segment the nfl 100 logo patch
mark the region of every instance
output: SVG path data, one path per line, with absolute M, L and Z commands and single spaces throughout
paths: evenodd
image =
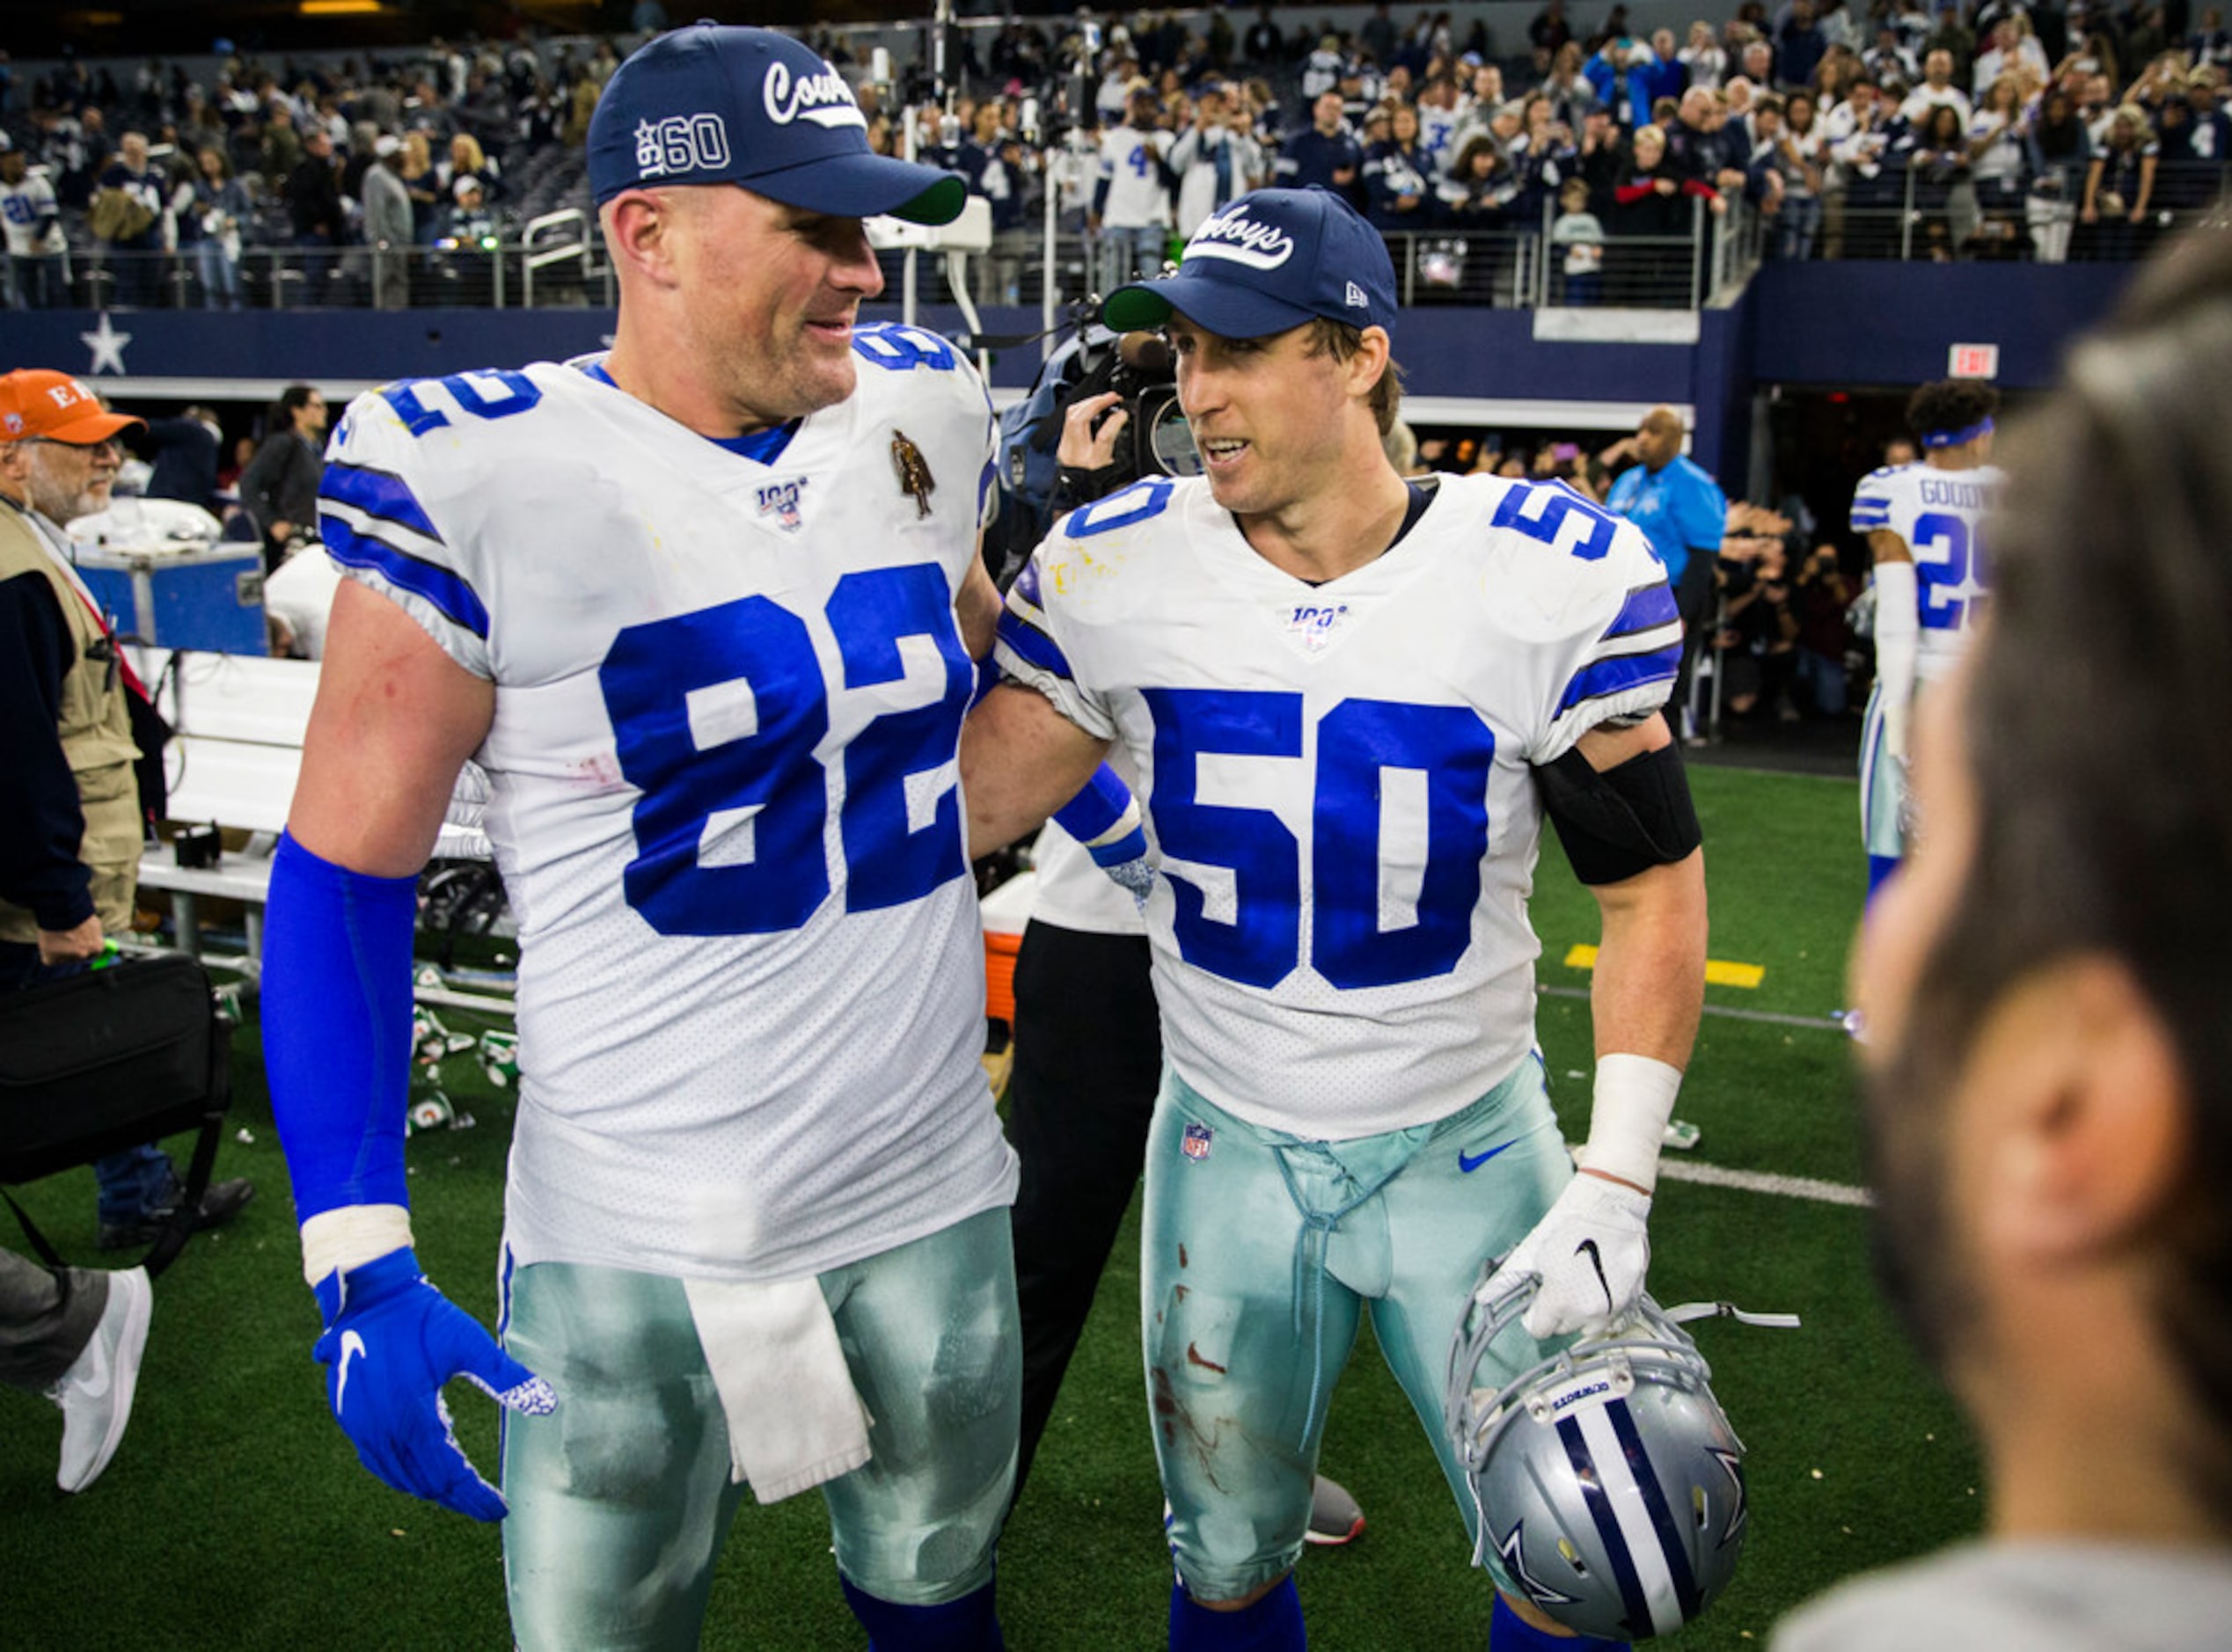
M 1182 1152 L 1189 1159 L 1198 1160 L 1205 1159 L 1211 1152 L 1213 1140 L 1213 1131 L 1210 1126 L 1193 1121 L 1186 1125 L 1182 1144 Z
M 1293 606 L 1288 615 L 1286 628 L 1310 653 L 1321 650 L 1331 641 L 1336 630 L 1348 617 L 1348 604 L 1306 603 Z
M 800 478 L 774 482 L 758 488 L 757 497 L 759 515 L 764 518 L 772 517 L 779 527 L 794 533 L 801 527 L 801 496 L 809 479 Z

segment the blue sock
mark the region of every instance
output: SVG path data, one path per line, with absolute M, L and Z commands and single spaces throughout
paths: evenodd
M 1591 1637 L 1571 1637 L 1555 1635 L 1533 1626 L 1519 1618 L 1499 1591 L 1494 1602 L 1489 1641 L 1489 1652 L 1628 1652 L 1629 1643 L 1610 1641 Z
M 1306 1634 L 1293 1576 L 1290 1574 L 1270 1593 L 1243 1611 L 1225 1612 L 1212 1612 L 1192 1600 L 1182 1583 L 1174 1583 L 1171 1604 L 1169 1641 L 1170 1652 L 1306 1652 Z
M 995 1586 L 990 1581 L 972 1593 L 955 1601 L 933 1605 L 903 1605 L 868 1595 L 839 1575 L 844 1595 L 855 1617 L 869 1634 L 871 1652 L 1005 1652 L 995 1609 Z
M 1871 855 L 1868 859 L 1869 886 L 1868 890 L 1868 902 L 1871 904 L 1884 883 L 1900 865 L 1900 857 Z

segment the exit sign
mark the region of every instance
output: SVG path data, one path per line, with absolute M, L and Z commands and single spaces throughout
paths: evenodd
M 1995 344 L 1954 344 L 1950 350 L 1949 376 L 1959 379 L 1996 379 L 1999 364 L 1999 347 Z

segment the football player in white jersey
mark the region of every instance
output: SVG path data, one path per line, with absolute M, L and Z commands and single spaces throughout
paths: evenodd
M 1022 1346 L 1022 1412 L 1016 1485 L 1019 1500 L 1138 1179 L 1161 1075 L 1160 1022 L 1151 979 L 1152 958 L 1138 894 L 1106 870 L 1107 852 L 1090 848 L 1069 828 L 1087 831 L 1095 822 L 1076 818 L 1093 793 L 1130 795 L 1129 758 L 1112 749 L 1107 772 L 1050 821 L 1034 843 L 1035 900 L 1014 962 L 1014 1065 L 1002 1099 L 1021 1172 L 1013 1218 Z M 1065 411 L 1057 454 L 1060 479 L 1050 503 L 1057 515 L 1114 491 L 1132 469 L 1116 461 L 1131 415 L 1115 391 L 1075 398 Z M 1336 1547 L 1355 1540 L 1366 1524 L 1360 1507 L 1344 1487 L 1321 1475 L 1314 1485 L 1308 1542 Z
M 1438 1417 L 1451 1334 L 1489 1257 L 1544 1285 L 1500 1354 L 1517 1368 L 1547 1338 L 1612 1320 L 1641 1296 L 1658 1153 L 1701 1006 L 1706 904 L 1697 822 L 1660 708 L 1679 663 L 1679 628 L 1663 572 L 1641 534 L 1564 487 L 1482 477 L 1409 485 L 1386 462 L 1379 436 L 1395 412 L 1394 274 L 1382 242 L 1349 206 L 1324 190 L 1261 190 L 1198 230 L 1176 274 L 1113 295 L 1103 318 L 1119 331 L 1166 322 L 1205 478 L 1146 479 L 1065 517 L 1010 590 L 998 656 L 1009 676 L 973 713 L 962 743 L 973 848 L 984 851 L 1036 823 L 1116 743 L 1132 765 L 1160 871 L 1146 911 L 1167 1068 L 1146 1155 L 1142 1312 L 1147 1378 L 1179 1575 L 1169 1626 L 1175 1648 L 1299 1648 L 1304 1630 L 1293 1583 L 1327 1405 L 1364 1312 L 1422 1417 Z M 1546 811 L 1604 912 L 1594 1000 L 1599 1060 L 1592 1128 L 1578 1175 L 1560 1137 L 1533 1046 L 1533 937 L 1525 909 Z M 1489 1544 L 1505 1644 L 1552 1625 Z M 1468 1528 L 1477 1518 L 1452 1441 L 1435 1443 Z
M 321 502 L 324 544 L 343 572 L 289 833 L 272 874 L 265 1018 L 272 1092 L 294 1179 L 333 1410 L 369 1468 L 392 1485 L 483 1519 L 501 1518 L 514 1635 L 523 1647 L 696 1646 L 713 1566 L 747 1483 L 761 1502 L 821 1488 L 845 1597 L 879 1648 L 996 1648 L 991 1568 L 1015 1456 L 1018 1368 L 1008 1217 L 1015 1174 L 981 1071 L 982 954 L 957 783 L 957 735 L 999 606 L 976 552 L 992 453 L 986 394 L 962 356 L 927 333 L 854 325 L 882 282 L 860 219 L 879 211 L 945 223 L 964 197 L 952 174 L 874 157 L 845 83 L 810 50 L 769 31 L 702 26 L 663 34 L 620 67 L 590 123 L 588 169 L 622 298 L 609 355 L 389 386 L 355 403 L 333 442 Z M 521 931 L 522 1090 L 506 1196 L 501 1348 L 418 1274 L 401 1156 L 413 883 L 466 757 L 488 774 L 487 827 Z M 449 1438 L 441 1385 L 462 1373 L 509 1407 L 499 1495 Z
M 1924 385 L 1910 398 L 1906 418 L 1923 446 L 1921 461 L 1873 471 L 1856 488 L 1850 517 L 1852 530 L 1865 537 L 1874 559 L 1877 679 L 1866 712 L 1862 749 L 1862 803 L 1870 898 L 1899 863 L 1906 836 L 1908 730 L 1914 701 L 1922 691 L 1948 676 L 1968 648 L 1982 616 L 1989 583 L 1984 539 L 2001 486 L 2001 473 L 1989 464 L 1997 391 L 1975 381 L 1949 380 Z
M 1852 972 L 1871 1038 L 1863 1048 L 1879 1278 L 1908 1331 L 1972 1420 L 1987 1480 L 1980 1537 L 1847 1584 L 1776 1628 L 1774 1652 L 1901 1652 L 1911 1648 L 2199 1648 L 2225 1645 L 2232 1595 L 2232 1232 L 2222 1191 L 2232 1176 L 2232 958 L 2222 940 L 2232 888 L 2232 770 L 2214 732 L 2231 718 L 2232 560 L 2225 557 L 2225 432 L 2232 421 L 2232 238 L 2207 230 L 2185 237 L 2135 275 L 2112 321 L 2069 351 L 2064 377 L 2011 442 L 2008 496 L 1994 540 L 1994 617 L 1960 668 L 1926 698 L 1915 741 L 1925 832 L 1870 919 Z

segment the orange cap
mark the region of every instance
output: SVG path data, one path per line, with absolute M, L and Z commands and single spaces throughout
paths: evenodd
M 67 373 L 43 369 L 21 369 L 0 376 L 0 442 L 40 437 L 77 445 L 91 445 L 109 439 L 128 428 L 145 424 L 141 419 L 104 412 L 93 391 Z

